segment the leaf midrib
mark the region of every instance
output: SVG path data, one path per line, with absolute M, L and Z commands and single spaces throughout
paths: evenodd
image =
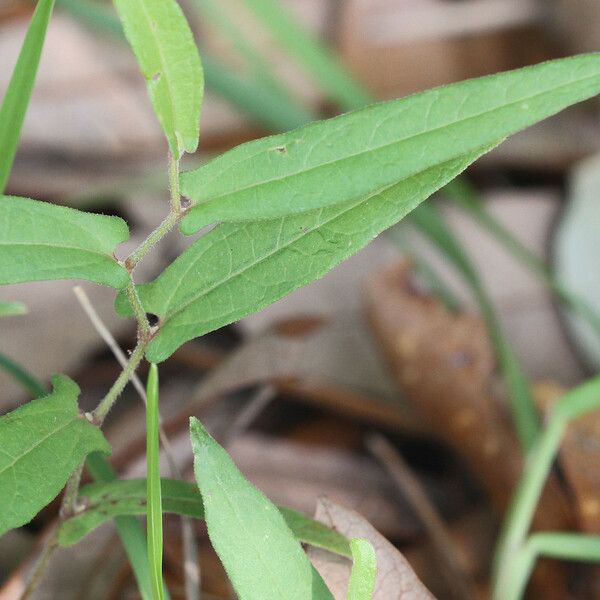
M 42 438 L 38 438 L 35 443 L 24 452 L 16 457 L 13 457 L 13 461 L 0 469 L 0 478 L 8 471 L 15 468 L 16 464 L 21 461 L 39 447 L 47 440 L 58 433 L 76 422 L 77 418 L 75 417 L 50 432 Z
M 424 136 L 436 133 L 446 128 L 464 123 L 509 107 L 567 88 L 577 83 L 581 83 L 596 78 L 600 78 L 599 74 L 589 76 L 574 80 L 570 82 L 502 105 L 470 116 L 462 119 L 458 119 L 440 126 L 418 133 L 410 135 L 365 151 L 353 153 L 340 158 L 318 164 L 303 170 L 299 170 L 277 177 L 256 183 L 198 201 L 194 204 L 194 208 L 204 206 L 224 198 L 287 179 L 322 169 L 361 156 L 368 156 L 372 153 L 376 153 L 387 148 Z M 219 177 L 231 170 L 265 152 L 265 148 L 231 165 L 219 173 Z M 461 155 L 469 151 L 461 151 Z M 199 168 L 198 173 L 203 170 Z M 217 178 L 215 176 L 210 182 Z
M 166 85 L 168 92 L 168 100 L 171 114 L 174 140 L 177 146 L 177 151 L 180 152 L 179 144 L 180 142 L 177 134 L 178 126 L 177 112 L 175 109 L 173 98 L 173 91 L 172 86 L 166 65 L 165 58 L 163 54 L 161 45 L 158 41 L 158 37 L 152 27 L 152 20 L 143 0 L 138 0 L 146 19 L 149 31 L 151 32 L 151 38 L 153 41 L 160 59 L 161 67 L 161 76 L 165 77 Z M 152 74 L 150 74 L 150 81 L 152 77 Z

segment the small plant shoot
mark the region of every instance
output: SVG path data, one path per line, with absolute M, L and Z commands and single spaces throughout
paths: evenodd
M 296 511 L 274 504 L 242 475 L 227 452 L 195 417 L 191 417 L 189 436 L 194 459 L 195 482 L 161 477 L 158 366 L 186 343 L 258 311 L 319 278 L 411 213 L 414 222 L 451 260 L 479 298 L 509 389 L 516 431 L 529 456 L 498 546 L 493 589 L 493 600 L 515 600 L 521 598 L 538 556 L 599 562 L 600 546 L 597 537 L 561 532 L 530 532 L 533 515 L 568 422 L 600 405 L 600 381 L 596 379 L 566 394 L 544 426 L 539 420 L 523 373 L 507 344 L 477 274 L 431 206 L 417 207 L 510 136 L 600 92 L 600 54 L 583 54 L 433 89 L 404 98 L 364 106 L 370 97 L 340 68 L 327 50 L 299 30 L 278 5 L 270 0 L 250 0 L 247 6 L 324 86 L 331 97 L 351 112 L 304 125 L 308 111 L 294 122 L 302 127 L 239 145 L 197 168 L 181 171 L 179 160 L 198 149 L 200 116 L 204 95 L 204 73 L 197 46 L 183 10 L 175 0 L 114 0 L 115 10 L 147 86 L 149 100 L 164 134 L 165 173 L 170 177 L 162 222 L 128 257 L 118 260 L 120 246 L 130 238 L 125 219 L 59 206 L 46 199 L 0 195 L 0 285 L 74 278 L 114 289 L 116 311 L 137 326 L 137 342 L 122 371 L 94 409 L 84 413 L 78 406 L 79 386 L 66 375 L 53 376 L 51 392 L 7 357 L 0 356 L 0 367 L 10 372 L 35 399 L 0 417 L 0 534 L 27 524 L 65 489 L 58 525 L 51 534 L 44 556 L 78 543 L 104 523 L 114 519 L 143 600 L 162 600 L 170 595 L 163 579 L 163 514 L 170 513 L 205 522 L 210 541 L 224 567 L 236 596 L 244 600 L 333 600 L 334 594 L 309 558 L 308 548 L 334 553 L 351 572 L 344 584 L 348 600 L 373 600 L 378 581 L 378 556 L 370 540 L 347 536 Z M 151 362 L 146 391 L 147 479 L 119 479 L 103 457 L 112 451 L 101 430 L 104 420 L 144 360 Z M 0 110 L 0 194 L 5 192 L 55 1 L 39 0 Z M 150 282 L 139 281 L 137 267 L 167 233 L 194 235 L 208 225 L 214 226 L 191 243 Z M 0 302 L 0 317 L 17 318 L 28 309 L 20 302 Z M 469 210 L 489 225 L 481 208 L 471 202 Z M 284 98 L 286 90 L 273 80 L 269 89 Z M 93 481 L 80 486 L 84 464 Z M 568 290 L 559 290 L 561 298 L 571 301 Z M 219 6 L 209 3 L 217 22 Z M 215 68 L 208 58 L 207 74 Z M 37 573 L 30 586 L 39 585 Z

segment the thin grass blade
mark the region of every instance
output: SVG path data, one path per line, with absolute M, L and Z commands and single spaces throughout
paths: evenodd
M 32 92 L 49 23 L 54 5 L 54 0 L 39 0 L 30 24 L 4 99 L 0 108 L 0 146 L 2 150 L 0 154 L 0 193 L 4 192 L 16 153 L 23 123 Z

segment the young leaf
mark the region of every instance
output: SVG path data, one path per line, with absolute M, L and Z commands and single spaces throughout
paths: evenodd
M 12 316 L 26 314 L 28 311 L 26 305 L 20 302 L 0 302 L 0 317 L 5 316 Z
M 147 549 L 146 534 L 139 520 L 133 516 L 124 515 L 114 517 L 114 523 L 126 554 L 137 584 L 142 600 L 152 600 L 152 588 Z M 91 476 L 98 482 L 116 482 L 117 474 L 107 460 L 98 453 L 92 453 L 87 457 L 86 467 Z M 169 598 L 168 592 L 165 588 L 165 598 Z M 59 539 L 63 529 L 59 528 Z M 84 537 L 91 529 L 80 536 Z
M 147 384 L 147 443 L 146 447 L 147 461 L 147 545 L 152 587 L 154 600 L 163 600 L 162 562 L 163 552 L 162 513 L 160 466 L 158 390 L 158 367 L 153 363 L 150 368 Z
M 30 24 L 6 93 L 0 109 L 0 146 L 2 150 L 0 154 L 0 195 L 4 191 L 12 166 L 17 149 L 22 126 L 32 92 L 45 39 L 48 26 L 54 5 L 54 0 L 39 0 Z
M 181 174 L 181 192 L 194 202 L 180 227 L 183 232 L 190 235 L 211 222 L 266 219 L 351 201 L 499 140 L 551 115 L 572 104 L 596 95 L 600 90 L 600 54 L 590 54 L 545 63 L 523 69 L 458 83 L 387 103 L 376 104 L 361 110 L 307 126 L 291 132 L 258 140 L 239 146 L 196 170 Z
M 46 397 L 32 401 L 0 418 L 0 535 L 9 529 L 21 526 L 28 522 L 59 493 L 72 472 L 90 452 L 99 451 L 110 454 L 110 448 L 99 429 L 92 425 L 80 413 L 77 406 L 78 386 L 66 376 L 53 376 L 53 393 Z
M 372 600 L 377 574 L 377 560 L 374 548 L 368 540 L 360 538 L 353 538 L 350 544 L 352 552 L 353 564 L 348 587 L 347 600 Z
M 73 545 L 107 520 L 124 516 L 146 515 L 146 480 L 137 479 L 133 480 L 120 480 L 89 484 L 80 489 L 80 497 L 85 499 L 85 509 L 64 521 L 59 532 L 59 544 L 66 546 Z M 349 540 L 337 532 L 314 520 L 290 508 L 278 507 L 286 523 L 298 541 L 347 557 L 351 556 Z M 172 513 L 199 519 L 204 519 L 204 508 L 197 484 L 162 478 L 161 483 L 162 508 L 164 513 Z
M 34 200 L 9 196 L 0 196 L 0 250 L 2 257 L 0 264 L 0 284 L 9 284 L 29 281 L 73 278 L 84 279 L 118 288 L 126 286 L 129 279 L 127 271 L 117 261 L 112 254 L 116 246 L 128 238 L 128 227 L 121 218 L 93 214 Z
M 146 80 L 150 97 L 156 114 L 166 135 L 171 153 L 178 160 L 184 152 L 194 153 L 198 145 L 200 109 L 203 97 L 203 73 L 199 54 L 191 31 L 183 13 L 175 0 L 114 0 L 127 38 L 137 58 L 141 70 Z
M 423 172 L 418 175 L 353 202 L 275 220 L 236 224 L 224 224 L 214 229 L 191 246 L 152 283 L 138 289 L 146 311 L 160 316 L 160 329 L 148 347 L 147 355 L 151 361 L 163 361 L 183 343 L 258 310 L 279 299 L 288 293 L 318 278 L 371 241 L 375 236 L 401 219 L 421 202 L 453 178 L 488 148 Z M 127 313 L 127 305 L 119 300 L 118 311 Z
M 241 475 L 223 448 L 219 446 L 193 416 L 190 421 L 191 438 L 194 455 L 194 468 L 197 482 L 205 504 L 205 515 L 210 539 L 226 570 L 238 596 L 247 600 L 305 600 L 313 598 L 313 574 L 311 565 L 301 546 L 295 538 L 276 507 Z

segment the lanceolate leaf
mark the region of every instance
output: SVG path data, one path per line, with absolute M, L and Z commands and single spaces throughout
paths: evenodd
M 141 298 L 146 310 L 160 317 L 160 329 L 148 347 L 147 355 L 151 361 L 163 361 L 183 343 L 258 310 L 279 299 L 288 293 L 320 277 L 336 265 L 362 248 L 383 230 L 397 222 L 421 202 L 453 178 L 485 151 L 481 151 L 434 168 L 353 202 L 270 221 L 221 225 L 203 237 L 189 248 L 150 285 L 140 287 Z M 127 304 L 119 301 L 119 311 L 127 312 Z
M 18 527 L 28 522 L 61 491 L 71 473 L 87 454 L 94 451 L 110 452 L 110 448 L 99 429 L 88 422 L 78 410 L 77 403 L 79 388 L 72 380 L 64 376 L 54 376 L 53 381 L 53 392 L 48 396 L 31 402 L 0 418 L 0 534 L 12 528 Z
M 375 551 L 372 545 L 368 540 L 360 538 L 351 539 L 351 546 L 353 561 L 352 569 L 348 587 L 347 600 L 372 600 L 377 574 L 377 561 Z
M 167 138 L 171 152 L 177 160 L 185 152 L 194 152 L 198 146 L 200 109 L 203 97 L 203 74 L 199 55 L 189 26 L 176 0 L 113 0 L 121 19 L 127 39 L 132 47 L 146 81 L 153 106 Z
M 116 246 L 128 238 L 128 227 L 122 219 L 88 213 L 39 201 L 9 196 L 0 196 L 0 284 L 10 284 L 28 281 L 75 278 L 88 280 L 118 288 L 124 287 L 128 281 L 127 271 L 117 261 L 112 254 Z
M 146 515 L 146 479 L 137 479 L 88 484 L 81 489 L 80 496 L 84 501 L 86 509 L 65 521 L 61 526 L 59 534 L 60 545 L 69 546 L 75 544 L 101 524 L 114 517 L 141 515 Z M 278 507 L 286 523 L 298 541 L 328 550 L 343 556 L 351 556 L 349 540 L 335 531 L 295 510 L 283 507 Z M 204 509 L 201 496 L 196 484 L 163 478 L 161 482 L 162 507 L 164 512 L 177 514 L 199 519 L 204 519 Z
M 390 102 L 379 104 L 290 132 L 241 145 L 197 170 L 181 174 L 181 192 L 192 200 L 193 206 L 181 224 L 182 232 L 189 234 L 212 222 L 250 220 L 271 218 L 353 200 L 420 172 L 493 143 L 600 91 L 600 54 L 591 54 L 545 63 L 524 69 L 467 81 Z
M 4 191 L 12 166 L 17 149 L 22 126 L 32 92 L 45 39 L 48 26 L 54 5 L 54 0 L 39 0 L 32 19 L 8 88 L 0 109 L 0 194 Z
M 313 573 L 311 563 L 276 507 L 241 475 L 223 448 L 218 445 L 196 419 L 192 418 L 190 424 L 196 479 L 205 504 L 205 516 L 210 539 L 227 572 L 238 597 L 248 600 L 308 600 L 313 598 Z

